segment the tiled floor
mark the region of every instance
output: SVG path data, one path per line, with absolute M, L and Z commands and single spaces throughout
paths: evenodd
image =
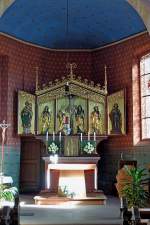
M 25 201 L 23 206 L 21 202 L 21 211 L 20 224 L 23 225 L 46 225 L 51 224 L 49 225 L 69 224 L 73 225 L 78 224 L 94 224 L 101 224 L 105 225 L 114 224 L 116 225 L 121 224 L 120 213 L 120 206 L 119 199 L 114 197 L 108 196 L 107 195 L 108 199 L 106 205 L 87 205 L 89 206 L 82 205 L 84 206 L 80 205 L 69 204 L 58 206 L 59 205 L 44 206 L 40 206 L 34 205 L 34 201 L 33 201 L 31 196 L 21 196 L 21 201 Z

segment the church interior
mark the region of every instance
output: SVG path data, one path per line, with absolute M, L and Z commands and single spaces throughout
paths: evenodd
M 150 188 L 150 76 L 150 0 L 144 0 L 49 0 L 0 0 L 0 7 L 0 225 L 11 224 L 25 225 L 36 224 L 40 225 L 49 224 L 131 224 L 129 220 L 135 218 L 134 224 L 150 224 L 150 204 L 149 200 Z M 121 223 L 126 217 L 124 198 L 132 208 L 131 200 L 132 196 L 127 200 L 125 189 L 120 185 L 120 173 L 124 169 L 130 177 L 135 172 L 141 174 L 140 178 L 146 174 L 146 186 L 141 185 L 143 197 L 148 200 L 148 204 L 145 208 L 148 216 L 142 223 L 142 216 L 136 220 L 136 212 L 132 213 L 132 217 L 125 223 Z M 5 186 L 15 187 L 17 201 L 13 199 L 18 208 L 12 208 L 16 214 L 13 218 L 15 222 L 11 222 L 11 210 L 3 210 L 2 202 L 7 196 Z M 123 212 L 123 217 L 118 216 Z

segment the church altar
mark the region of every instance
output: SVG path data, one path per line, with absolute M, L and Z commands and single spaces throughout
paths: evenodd
M 78 186 L 74 185 L 70 186 L 72 182 L 80 183 L 83 189 L 83 195 L 98 189 L 97 188 L 97 163 L 100 158 L 97 151 L 97 146 L 100 141 L 107 138 L 106 108 L 107 86 L 106 70 L 104 85 L 96 84 L 92 81 L 84 80 L 79 76 L 74 75 L 73 70 L 76 64 L 72 63 L 70 65 L 70 73 L 66 77 L 62 77 L 59 81 L 57 78 L 54 82 L 50 81 L 46 86 L 45 84 L 40 87 L 38 81 L 38 72 L 36 78 L 36 88 L 35 95 L 27 93 L 23 91 L 19 91 L 18 96 L 18 133 L 25 136 L 32 135 L 43 143 L 45 147 L 41 157 L 41 162 L 44 163 L 45 185 L 44 189 L 57 193 L 60 186 L 62 188 L 66 187 L 70 189 L 71 194 L 76 192 L 73 186 Z M 53 157 L 56 161 L 51 161 Z M 80 193 L 76 193 L 77 197 Z
M 43 157 L 42 159 L 44 160 L 45 164 L 45 189 L 51 189 L 54 193 L 55 191 L 57 192 L 59 184 L 59 180 L 61 171 L 77 171 L 75 172 L 81 171 L 84 173 L 84 177 L 86 189 L 86 192 L 92 192 L 94 189 L 97 190 L 97 163 L 100 158 L 98 157 L 59 157 L 57 163 L 53 163 L 50 158 L 51 157 Z M 87 177 L 87 173 L 89 175 L 90 173 L 90 176 Z

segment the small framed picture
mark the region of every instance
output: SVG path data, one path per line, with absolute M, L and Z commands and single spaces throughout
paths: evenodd
M 18 94 L 18 134 L 26 134 L 24 135 L 31 134 L 35 134 L 35 96 L 23 91 L 19 91 Z
M 39 104 L 38 105 L 38 130 L 39 134 L 46 134 L 48 132 L 49 134 L 53 134 L 53 133 L 55 129 L 55 101 L 53 100 L 51 100 L 47 102 L 43 102 Z
M 104 135 L 105 133 L 106 128 L 105 125 L 105 104 L 103 102 L 99 102 L 89 101 L 89 130 L 91 134 L 94 134 L 95 131 L 96 135 Z
M 119 91 L 112 94 L 107 97 L 107 104 L 108 122 L 108 135 L 122 135 L 126 134 L 126 121 L 125 104 L 125 89 L 123 89 Z

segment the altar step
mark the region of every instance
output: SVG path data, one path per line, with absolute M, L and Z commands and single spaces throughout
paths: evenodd
M 38 224 L 40 223 L 36 224 L 32 223 L 34 222 L 30 223 L 20 223 L 20 225 L 67 225 L 65 224 L 70 225 L 122 225 L 122 221 L 120 220 L 116 221 L 108 221 L 105 223 L 106 222 L 102 223 L 91 223 L 91 224 L 87 222 L 88 223 L 80 223 L 82 224 L 78 223 L 75 223 L 71 224 L 73 223 L 67 224 L 69 223 L 54 224 L 50 223 L 48 224 L 49 223 L 44 224 L 46 223 Z M 145 221 L 145 224 L 140 224 L 143 225 L 148 225 L 147 222 L 149 221 Z
M 120 202 L 119 198 L 111 196 L 107 196 L 107 204 L 103 205 L 68 205 L 55 205 L 35 205 L 33 201 L 32 202 L 33 196 L 27 197 L 29 196 L 23 195 L 21 197 L 21 201 L 27 202 L 26 203 L 26 204 L 21 206 L 20 211 L 21 217 L 20 221 L 20 225 L 120 225 L 122 224 L 122 220 L 120 217 Z
M 68 197 L 59 197 L 56 193 L 48 192 L 44 192 L 46 191 L 42 192 L 37 196 L 34 197 L 35 203 L 37 205 L 105 205 L 106 203 L 107 198 L 106 197 L 103 193 L 104 192 L 97 192 L 87 193 L 87 196 L 85 197 L 76 197 L 72 198 Z

